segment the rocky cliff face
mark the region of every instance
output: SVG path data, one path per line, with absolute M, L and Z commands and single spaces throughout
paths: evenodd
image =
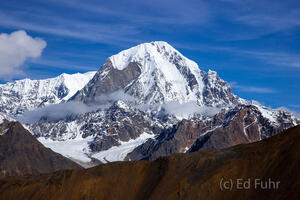
M 295 126 L 295 125 L 300 122 L 287 112 L 277 111 L 273 118 L 266 118 L 266 113 L 268 110 L 258 105 L 240 105 L 231 109 L 223 110 L 212 118 L 207 120 L 192 119 L 186 120 L 182 120 L 171 128 L 165 129 L 154 139 L 149 139 L 148 141 L 134 149 L 132 152 L 127 155 L 126 160 L 154 160 L 161 156 L 170 155 L 174 153 L 193 152 L 202 149 L 214 149 L 225 148 L 236 145 L 250 143 L 262 140 L 272 136 L 285 129 Z
M 85 87 L 77 92 L 70 100 L 81 101 L 88 104 L 97 103 L 97 97 L 103 95 L 112 93 L 125 88 L 129 84 L 139 76 L 141 72 L 141 70 L 138 63 L 129 63 L 127 68 L 123 70 L 119 70 L 114 68 L 112 62 L 108 59 L 107 61 L 100 69 L 96 74 Z

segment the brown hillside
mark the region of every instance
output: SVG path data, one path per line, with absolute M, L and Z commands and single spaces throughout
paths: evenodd
M 102 165 L 90 169 L 80 170 L 68 170 L 47 174 L 34 176 L 5 178 L 0 180 L 0 199 L 51 199 L 55 200 L 66 199 L 160 199 L 206 199 L 204 200 L 214 199 L 300 199 L 299 153 L 300 147 L 299 141 L 300 137 L 300 126 L 297 126 L 273 137 L 256 143 L 240 145 L 226 149 L 212 150 L 207 150 L 186 154 L 179 154 L 161 158 L 152 162 L 147 161 L 119 162 Z M 238 190 L 235 184 L 232 188 L 232 191 L 227 190 L 223 192 L 220 188 L 220 181 L 222 178 L 226 180 L 232 179 L 234 183 L 238 179 L 251 180 L 250 189 L 244 189 Z M 268 180 L 269 178 L 273 181 L 280 181 L 278 189 L 271 188 L 267 189 L 254 188 L 254 179 Z
M 8 176 L 30 174 L 35 174 L 52 172 L 64 169 L 81 169 L 81 167 L 72 161 L 66 158 L 59 154 L 54 152 L 50 149 L 45 147 L 33 136 L 18 122 L 10 122 L 6 120 L 0 126 L 0 176 Z

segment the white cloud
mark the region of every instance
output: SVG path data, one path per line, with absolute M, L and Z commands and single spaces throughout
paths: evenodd
M 98 110 L 103 110 L 109 108 L 115 101 L 120 100 L 127 102 L 132 102 L 136 99 L 120 90 L 109 94 L 105 94 L 100 96 L 96 98 L 96 104 L 92 106 L 89 106 L 81 102 L 74 101 L 58 104 L 49 105 L 42 108 L 38 108 L 34 110 L 27 111 L 21 116 L 16 119 L 23 123 L 35 123 L 42 119 L 52 122 L 58 121 L 63 119 L 81 114 Z
M 150 112 L 153 114 L 160 115 L 158 116 L 163 117 L 168 115 L 172 115 L 178 118 L 179 119 L 187 119 L 198 115 L 209 116 L 213 116 L 218 113 L 219 113 L 222 108 L 222 107 L 199 106 L 196 101 L 192 101 L 184 103 L 180 103 L 177 101 L 170 101 L 162 104 L 158 103 L 156 104 L 145 104 L 137 105 L 138 109 L 148 113 Z
M 288 106 L 298 109 L 300 109 L 300 103 L 299 105 L 297 104 L 291 104 Z
M 38 38 L 33 38 L 24 31 L 20 30 L 10 33 L 12 34 L 1 33 L 0 36 L 0 78 L 10 78 L 14 76 L 22 73 L 22 66 L 27 59 L 39 57 L 46 46 L 46 42 L 42 39 Z
M 258 93 L 276 93 L 279 91 L 273 90 L 275 89 L 261 87 L 251 86 L 245 86 L 239 85 L 235 82 L 230 82 L 232 83 L 229 83 L 231 87 L 243 92 Z
M 101 105 L 107 104 L 111 104 L 116 101 L 121 100 L 125 102 L 134 102 L 136 99 L 132 96 L 128 94 L 127 94 L 122 90 L 117 90 L 117 91 L 107 94 L 99 95 L 101 96 L 96 97 L 97 104 L 103 104 Z
M 222 108 L 213 107 L 203 106 L 199 106 L 196 101 L 191 101 L 186 103 L 180 104 L 180 103 L 176 101 L 173 101 L 163 104 L 162 108 L 169 114 L 174 115 L 179 118 L 186 118 L 192 117 L 197 114 L 208 116 L 213 116 L 219 112 Z
M 109 94 L 104 94 L 97 97 L 95 105 L 87 105 L 81 102 L 74 101 L 58 104 L 49 105 L 45 107 L 29 111 L 27 111 L 16 119 L 22 123 L 37 123 L 40 119 L 46 120 L 50 122 L 54 122 L 68 118 L 71 118 L 77 115 L 95 111 L 104 110 L 108 109 L 115 101 L 121 100 L 126 103 L 135 107 L 140 110 L 148 113 L 154 111 L 152 114 L 156 113 L 157 114 L 162 116 L 167 115 L 174 115 L 179 119 L 188 118 L 192 117 L 196 115 L 213 116 L 219 112 L 222 108 L 209 107 L 205 106 L 199 106 L 196 101 L 192 101 L 185 103 L 180 103 L 176 101 L 172 101 L 166 102 L 162 104 L 137 104 L 137 99 L 131 95 L 127 94 L 123 90 L 119 90 Z
M 28 111 L 27 111 L 21 116 L 17 118 L 17 120 L 23 123 L 35 123 L 39 121 L 42 118 L 48 121 L 58 121 L 66 118 L 69 117 L 75 116 L 79 114 L 83 114 L 97 109 L 94 107 L 90 107 L 80 102 L 65 102 L 67 103 L 56 104 L 50 105 L 42 108 L 38 108 L 34 110 Z

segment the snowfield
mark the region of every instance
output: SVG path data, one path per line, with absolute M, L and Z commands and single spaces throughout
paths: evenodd
M 92 155 L 95 158 L 99 160 L 104 163 L 118 161 L 123 161 L 128 153 L 129 153 L 135 148 L 140 145 L 144 143 L 150 138 L 154 138 L 155 136 L 156 135 L 144 133 L 134 140 L 132 139 L 127 142 L 119 142 L 122 144 L 119 146 L 115 146 L 105 151 L 101 151 Z
M 89 146 L 88 145 L 93 139 L 92 137 L 82 138 L 71 139 L 63 141 L 54 141 L 50 139 L 46 139 L 42 137 L 37 138 L 43 145 L 60 154 L 71 159 L 80 161 L 86 163 L 91 162 L 91 158 L 89 158 L 88 154 L 89 150 Z
M 129 153 L 136 147 L 144 143 L 150 138 L 154 138 L 155 135 L 146 133 L 144 133 L 134 140 L 132 139 L 127 142 L 120 141 L 121 145 L 112 147 L 105 151 L 101 151 L 97 153 L 92 154 L 89 149 L 89 144 L 93 139 L 93 137 L 82 138 L 78 137 L 74 139 L 64 140 L 66 141 L 54 141 L 50 139 L 46 139 L 41 137 L 37 139 L 45 146 L 56 152 L 61 154 L 64 156 L 76 161 L 81 161 L 79 162 L 87 163 L 91 162 L 91 157 L 95 158 L 99 160 L 104 163 L 118 161 L 123 161 L 128 153 Z

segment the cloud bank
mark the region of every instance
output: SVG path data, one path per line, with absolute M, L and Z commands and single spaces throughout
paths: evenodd
M 96 103 L 93 105 L 87 105 L 81 102 L 69 102 L 58 104 L 50 105 L 43 108 L 39 108 L 31 111 L 27 111 L 21 116 L 16 119 L 22 123 L 36 123 L 42 119 L 51 122 L 56 122 L 60 120 L 67 120 L 72 118 L 77 115 L 95 111 L 108 109 L 116 101 L 120 100 L 131 106 L 135 107 L 140 110 L 150 114 L 151 113 L 158 116 L 164 116 L 171 115 L 175 116 L 179 119 L 186 119 L 197 115 L 212 116 L 218 113 L 222 108 L 218 108 L 203 106 L 199 106 L 196 101 L 193 101 L 185 103 L 180 103 L 176 101 L 172 101 L 166 102 L 162 104 L 138 104 L 136 98 L 130 95 L 125 93 L 121 90 L 108 94 L 104 94 L 96 98 Z
M 277 91 L 273 89 L 269 88 L 260 87 L 252 86 L 245 86 L 239 85 L 235 82 L 230 82 L 232 83 L 229 83 L 231 87 L 243 92 L 256 93 L 268 94 L 273 93 L 277 93 Z
M 133 102 L 137 100 L 132 96 L 128 94 L 127 94 L 122 90 L 118 90 L 109 94 L 105 94 L 101 95 L 98 97 L 96 99 L 97 104 L 105 104 L 110 103 L 110 104 L 114 102 L 114 101 L 121 100 L 125 102 Z
M 219 112 L 222 108 L 213 107 L 205 106 L 199 106 L 196 101 L 192 101 L 184 103 L 180 103 L 177 101 L 171 101 L 161 104 L 155 104 L 151 105 L 147 104 L 142 104 L 137 106 L 138 109 L 143 111 L 149 113 L 149 109 L 153 115 L 155 112 L 157 116 L 158 115 L 161 117 L 165 116 L 172 115 L 179 119 L 187 119 L 193 117 L 197 115 L 209 116 L 209 117 L 213 116 Z
M 136 99 L 129 95 L 124 93 L 121 89 L 117 91 L 109 94 L 102 95 L 96 98 L 96 104 L 91 106 L 85 104 L 81 102 L 73 101 L 64 103 L 49 105 L 45 107 L 34 109 L 36 110 L 27 111 L 21 116 L 16 119 L 22 123 L 36 123 L 42 119 L 51 122 L 56 122 L 60 120 L 64 120 L 68 118 L 73 117 L 77 115 L 98 110 L 103 110 L 109 108 L 115 101 L 120 100 L 128 103 L 133 101 Z
M 208 116 L 213 116 L 218 113 L 221 109 L 221 108 L 212 107 L 204 106 L 200 106 L 196 103 L 198 102 L 193 101 L 181 104 L 180 103 L 175 101 L 171 101 L 164 104 L 163 104 L 162 108 L 169 114 L 173 115 L 180 119 L 181 118 L 188 118 L 193 117 L 193 116 L 198 114 Z
M 68 103 L 55 104 L 47 106 L 43 108 L 38 108 L 34 110 L 30 111 L 26 111 L 23 115 L 16 119 L 22 123 L 35 123 L 42 119 L 44 119 L 51 122 L 55 122 L 60 120 L 65 119 L 68 117 L 74 116 L 79 114 L 83 114 L 87 112 L 93 111 L 95 109 L 94 107 L 90 107 L 80 102 L 66 102 Z
M 27 60 L 31 58 L 36 58 L 40 56 L 43 50 L 47 44 L 43 39 L 37 38 L 33 38 L 24 31 L 21 30 L 10 33 L 12 34 L 1 33 L 0 36 L 0 78 L 11 78 L 16 75 L 22 74 L 22 66 L 25 62 Z

